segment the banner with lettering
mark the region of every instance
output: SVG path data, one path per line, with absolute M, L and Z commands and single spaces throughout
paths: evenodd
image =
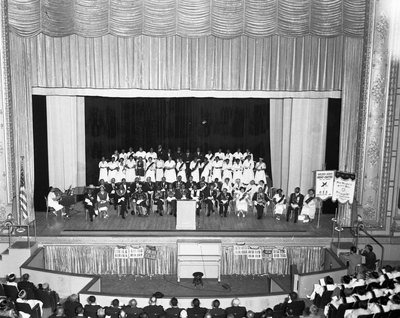
M 335 175 L 335 171 L 329 171 L 323 170 L 325 171 L 316 171 L 316 181 L 315 196 L 319 198 L 324 201 L 333 196 L 334 183 Z
M 353 203 L 355 188 L 355 173 L 349 173 L 337 171 L 335 174 L 334 189 L 332 199 L 333 202 L 338 201 L 343 204 L 348 203 L 352 204 Z

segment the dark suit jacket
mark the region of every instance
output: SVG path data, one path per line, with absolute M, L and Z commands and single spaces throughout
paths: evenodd
M 187 310 L 188 318 L 195 317 L 195 316 L 200 317 L 204 317 L 205 313 L 207 312 L 207 308 L 199 307 L 195 307 L 191 308 L 188 308 Z
M 213 308 L 209 311 L 212 316 L 225 316 L 226 314 L 225 310 L 221 308 Z
M 34 291 L 37 289 L 33 283 L 28 281 L 22 281 L 17 283 L 18 287 L 18 289 L 19 291 L 23 289 L 28 288 Z
M 226 307 L 225 313 L 226 311 L 226 315 L 231 314 L 232 314 L 237 318 L 239 318 L 246 317 L 247 312 L 246 307 L 240 306 L 232 306 L 227 308 Z
M 167 316 L 167 318 L 177 317 L 179 318 L 180 316 L 180 312 L 184 309 L 180 308 L 171 308 L 173 307 L 166 309 L 165 312 Z
M 283 309 L 286 313 L 287 308 L 292 308 L 293 310 L 293 314 L 296 315 L 302 315 L 305 308 L 305 302 L 302 300 L 296 300 L 290 303 L 284 303 L 283 305 Z
M 99 305 L 91 305 L 87 304 L 89 305 L 85 305 L 84 310 L 84 315 L 85 317 L 89 317 L 93 318 L 97 317 L 97 310 L 101 308 L 101 306 Z
M 69 300 L 68 300 L 64 302 L 64 304 L 65 312 L 68 318 L 72 318 L 76 316 L 76 312 L 75 311 L 77 307 L 78 307 L 83 305 L 81 303 L 77 301 L 73 302 Z
M 143 308 L 134 307 L 126 306 L 122 308 L 127 314 L 127 316 L 128 318 L 133 317 L 139 317 L 139 315 L 143 312 Z
M 137 182 L 132 182 L 130 188 L 130 192 L 133 193 L 136 191 L 140 184 L 141 186 L 142 184 L 142 188 L 143 188 L 143 184 L 141 182 L 135 183 Z
M 156 189 L 156 184 L 153 182 L 150 183 L 150 184 L 147 182 L 144 183 L 142 188 L 144 192 L 153 191 L 153 193 Z
M 294 193 L 293 192 L 290 196 L 289 202 L 289 206 L 291 203 L 295 203 L 297 202 L 296 198 L 296 194 Z M 305 195 L 299 194 L 299 200 L 297 204 L 298 204 L 300 208 L 303 206 L 304 196 Z
M 149 305 L 143 308 L 144 313 L 145 312 L 150 316 L 157 316 L 157 317 L 164 312 L 163 306 L 159 305 Z

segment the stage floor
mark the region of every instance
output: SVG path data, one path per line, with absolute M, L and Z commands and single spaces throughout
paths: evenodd
M 332 236 L 332 215 L 321 215 L 320 224 L 319 228 L 316 220 L 311 223 L 305 223 L 299 222 L 295 224 L 292 220 L 287 223 L 285 219 L 277 220 L 270 214 L 264 216 L 262 220 L 257 220 L 256 215 L 250 214 L 243 218 L 238 218 L 232 214 L 225 218 L 220 218 L 218 214 L 213 214 L 209 217 L 202 214 L 197 220 L 197 229 L 190 231 L 175 230 L 175 217 L 168 215 L 160 216 L 157 214 L 152 214 L 148 217 L 141 217 L 129 215 L 124 219 L 118 217 L 116 211 L 111 210 L 109 219 L 103 219 L 95 218 L 93 222 L 85 218 L 85 213 L 82 211 L 72 211 L 70 220 L 64 220 L 59 216 L 57 217 L 50 212 L 47 219 L 44 212 L 36 212 L 37 230 L 37 236 L 98 236 L 102 237 L 109 236 L 115 236 L 120 237 L 127 236 L 180 237 L 184 236 L 199 237 L 209 236 L 214 237 L 320 237 L 328 238 Z M 343 231 L 343 237 L 348 236 Z

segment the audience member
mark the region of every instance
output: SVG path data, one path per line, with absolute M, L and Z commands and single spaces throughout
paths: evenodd
M 136 299 L 131 299 L 128 304 L 128 306 L 124 306 L 123 309 L 128 315 L 128 316 L 133 315 L 138 316 L 143 312 L 143 308 L 141 308 L 137 307 L 137 303 Z
M 273 316 L 274 312 L 272 308 L 267 308 L 265 311 L 265 318 L 273 318 Z
M 121 309 L 119 305 L 119 301 L 118 299 L 114 299 L 111 303 L 111 306 L 105 307 L 105 314 L 106 316 L 110 316 L 112 318 L 118 318 L 120 313 Z
M 37 288 L 36 287 L 33 283 L 29 281 L 30 276 L 28 276 L 30 275 L 26 273 L 22 275 L 22 281 L 18 282 L 18 289 L 20 290 L 29 288 L 30 289 L 34 292 L 35 296 L 37 296 L 36 293 Z
M 212 309 L 209 311 L 210 313 L 213 317 L 217 316 L 221 317 L 225 317 L 226 313 L 224 309 L 220 308 L 220 301 L 217 299 L 212 302 Z
M 248 310 L 250 311 L 247 311 L 246 316 L 246 318 L 254 318 L 254 316 L 255 316 L 253 311 L 252 310 Z
M 295 311 L 291 308 L 287 308 L 286 311 L 286 316 L 289 317 L 295 318 L 299 318 L 299 315 L 295 315 L 294 312 Z
M 318 312 L 319 310 L 317 306 L 313 304 L 309 308 L 307 307 L 305 311 L 306 312 L 308 308 L 308 313 L 307 317 L 314 318 L 322 318 L 322 315 L 318 315 Z
M 84 316 L 88 318 L 97 318 L 97 311 L 102 307 L 96 303 L 96 297 L 94 296 L 89 296 L 87 300 L 88 304 L 85 305 L 84 310 Z
M 76 312 L 76 317 L 75 315 L 76 318 L 80 317 L 78 318 L 84 317 L 84 308 L 82 306 L 78 306 L 78 308 L 77 306 L 75 310 Z
M 78 300 L 78 295 L 76 294 L 71 294 L 64 303 L 64 307 L 66 315 L 68 318 L 72 318 L 76 316 L 76 308 L 80 306 L 82 307 L 82 305 Z
M 11 286 L 15 286 L 18 290 L 18 285 L 16 281 L 15 282 L 16 278 L 16 277 L 14 273 L 11 273 L 6 276 L 6 280 L 5 284 Z
M 32 308 L 37 305 L 39 305 L 41 315 L 43 315 L 43 304 L 40 300 L 32 299 L 27 299 L 27 294 L 25 290 L 23 289 L 18 293 L 18 297 L 16 300 L 17 303 L 25 303 L 29 304 L 31 308 Z
M 297 315 L 301 315 L 303 312 L 305 308 L 305 303 L 303 300 L 299 300 L 298 298 L 298 294 L 295 292 L 290 292 L 285 300 L 286 301 L 282 304 L 280 306 L 283 311 L 286 311 L 288 307 L 289 308 L 293 309 L 294 314 Z
M 178 307 L 178 302 L 177 298 L 173 297 L 170 302 L 171 307 L 165 310 L 167 318 L 175 318 L 180 316 L 180 311 L 181 313 L 182 309 Z
M 356 318 L 360 315 L 367 315 L 372 313 L 370 309 L 368 307 L 368 300 L 362 300 L 358 302 L 358 309 L 350 309 L 345 311 L 345 313 L 344 317 L 347 318 Z
M 10 301 L 5 298 L 1 298 L 3 299 L 0 299 L 0 317 L 18 318 L 19 316 L 12 303 L 8 302 Z M 28 317 L 29 318 L 29 314 Z
M 187 312 L 184 308 L 180 313 L 180 318 L 187 318 L 188 316 Z
M 149 305 L 147 306 L 143 309 L 146 314 L 150 317 L 157 317 L 161 314 L 164 313 L 164 310 L 162 305 L 157 305 L 157 298 L 156 296 L 152 296 L 149 301 Z
M 373 247 L 369 244 L 367 244 L 361 252 L 360 250 L 360 254 L 365 257 L 365 263 L 363 264 L 362 265 L 364 271 L 368 271 L 375 270 L 376 264 L 376 256 L 374 252 L 373 251 Z
M 232 301 L 232 306 L 227 308 L 226 309 L 226 314 L 233 314 L 235 318 L 246 317 L 247 310 L 246 307 L 240 306 L 240 301 L 238 298 L 234 298 Z
M 57 307 L 54 313 L 50 316 L 48 317 L 51 318 L 67 318 L 66 314 L 65 316 L 64 308 L 60 306 L 58 307 Z
M 187 313 L 189 318 L 197 316 L 205 316 L 203 315 L 207 312 L 207 308 L 200 307 L 200 301 L 198 298 L 194 298 L 192 302 L 192 308 L 187 308 Z

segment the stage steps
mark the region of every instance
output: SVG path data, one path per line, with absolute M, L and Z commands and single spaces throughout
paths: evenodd
M 13 271 L 18 278 L 20 275 L 20 267 L 32 254 L 38 248 L 38 244 L 35 242 L 30 242 L 29 244 L 25 241 L 17 241 L 10 246 L 12 247 L 6 247 L 0 255 L 0 276 L 4 277 Z

